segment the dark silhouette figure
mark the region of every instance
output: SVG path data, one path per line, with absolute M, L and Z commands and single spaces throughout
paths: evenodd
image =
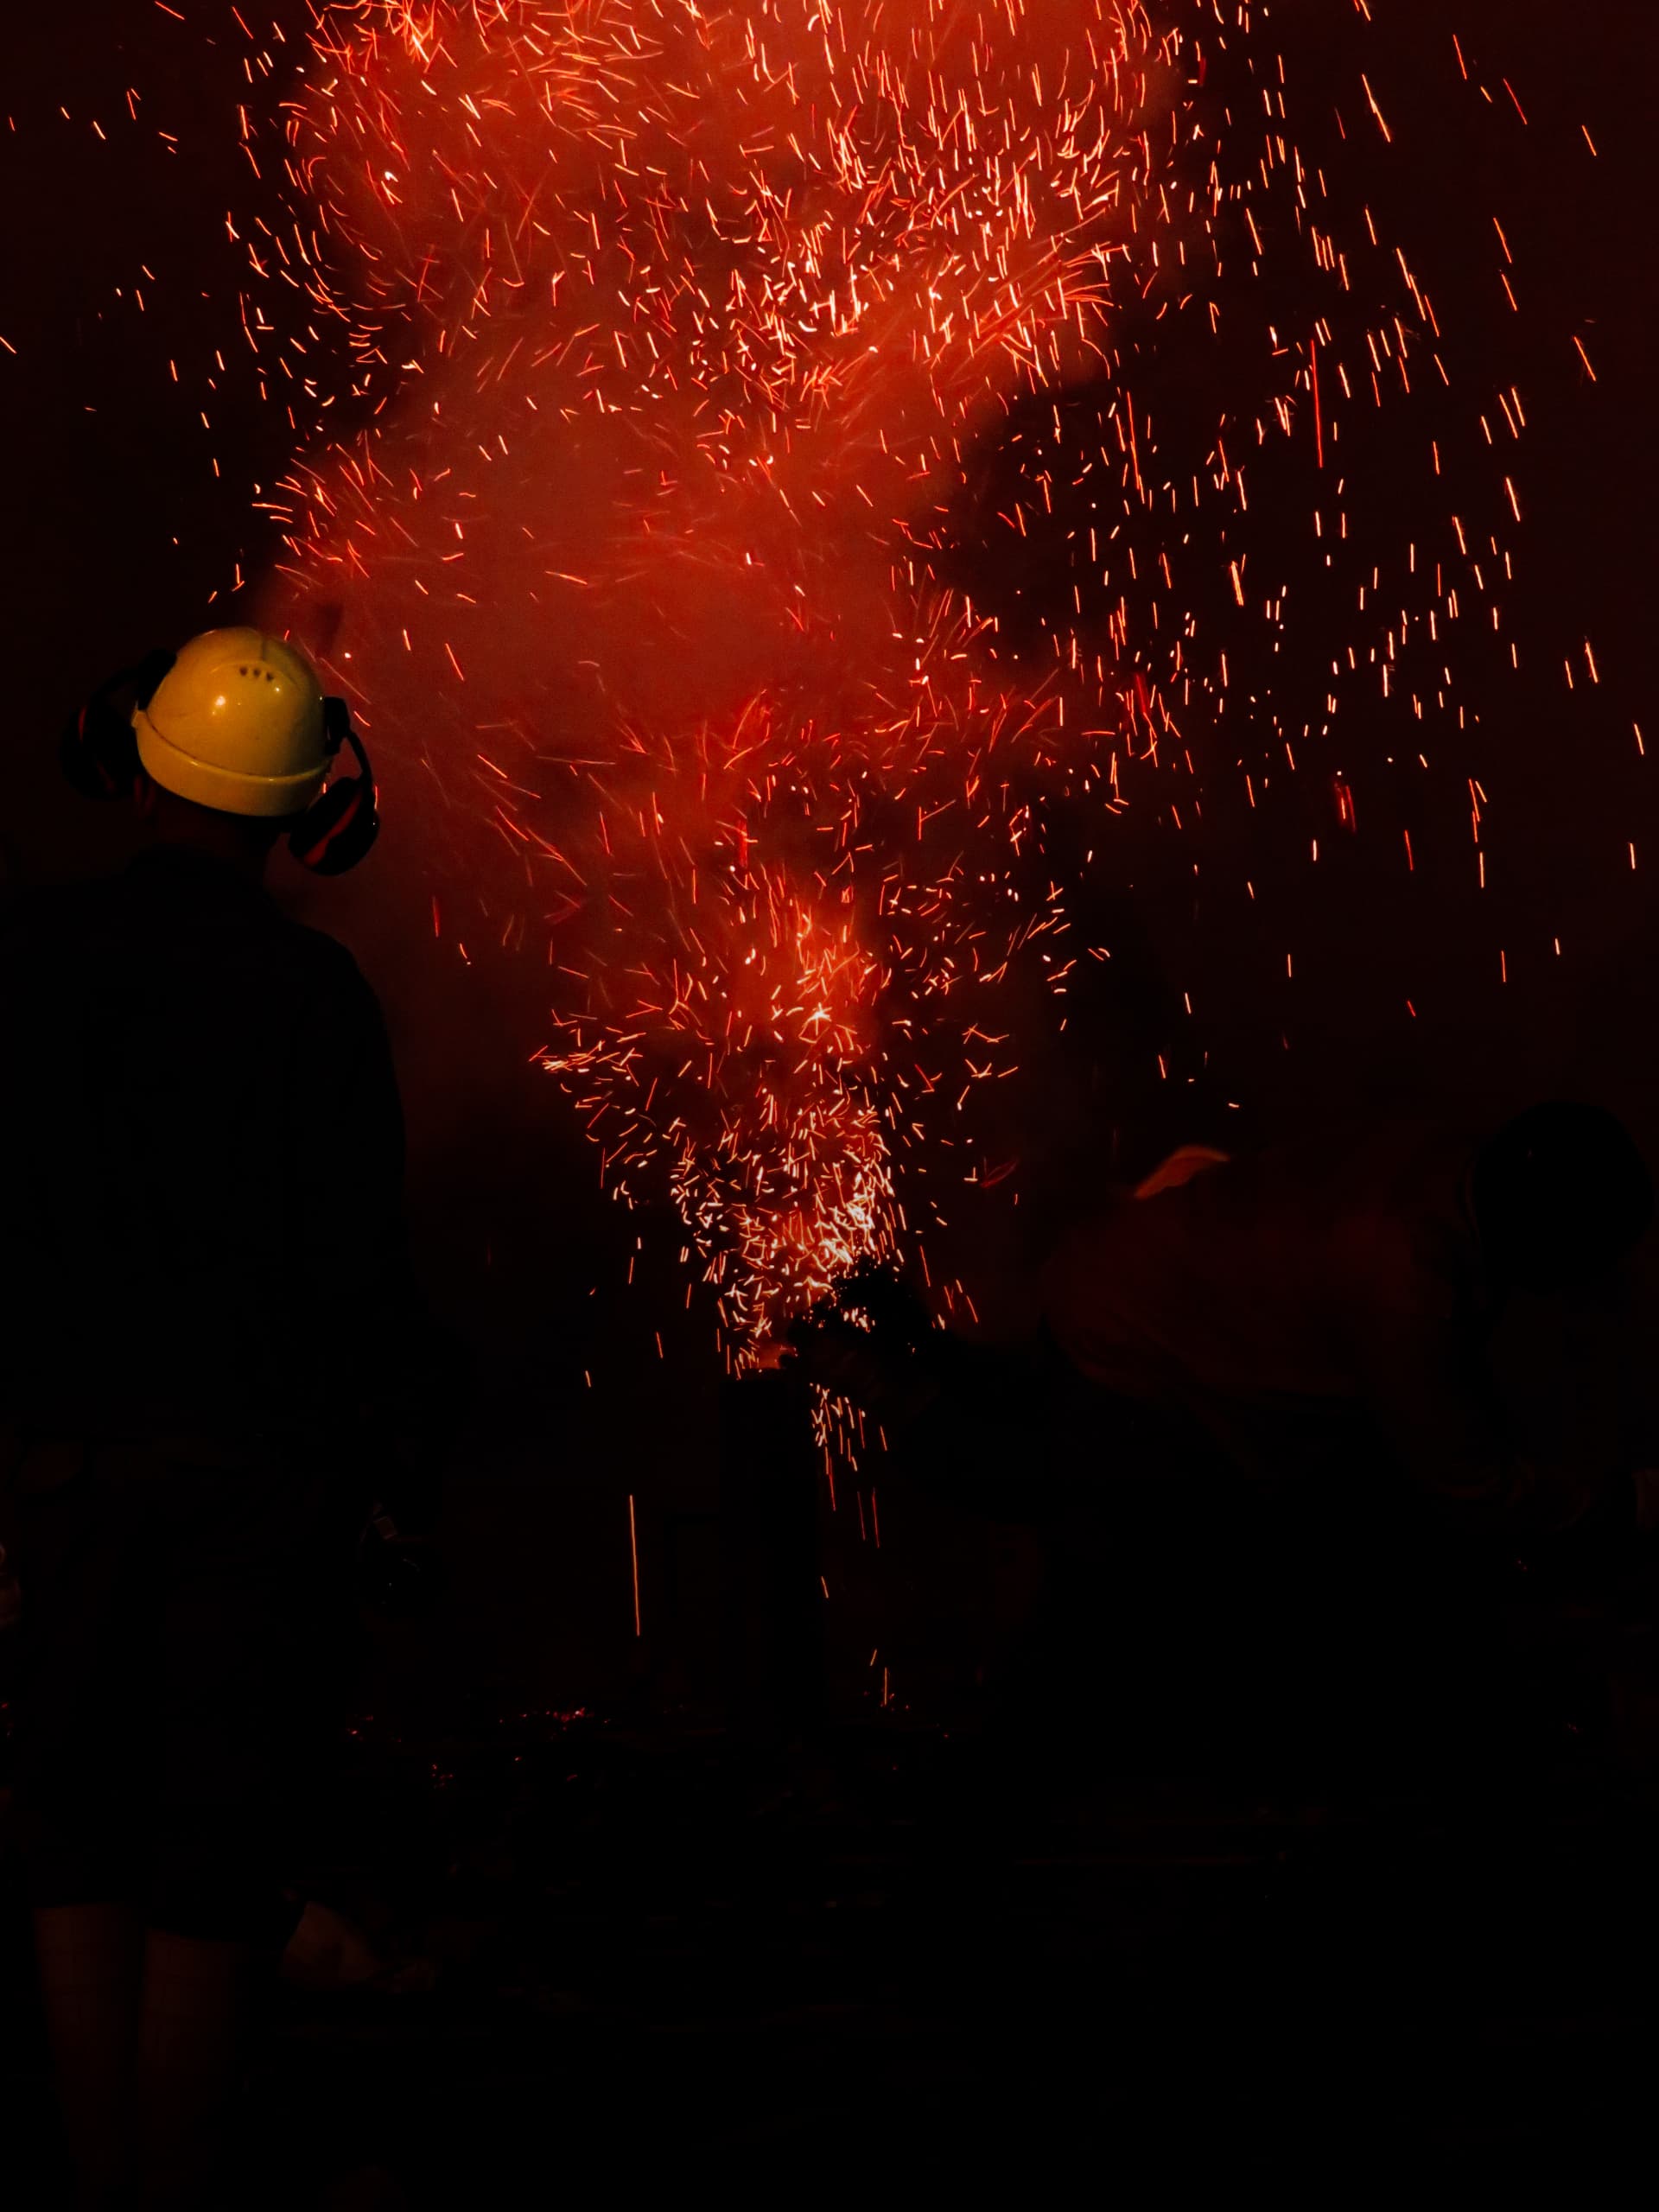
M 1194 1424 L 1243 1471 L 1262 1476 L 1386 1464 L 1459 1515 L 1555 1535 L 1600 1510 L 1636 1510 L 1628 1313 L 1621 1270 L 1651 1223 L 1653 1187 L 1631 1139 L 1612 1116 L 1592 1107 L 1554 1103 L 1532 1109 L 1487 1138 L 1423 1123 L 1335 1134 L 1232 1161 L 1192 1154 L 1074 1230 L 1047 1268 L 1044 1301 L 1050 1329 L 1071 1361 L 1096 1385 Z
M 378 1002 L 343 948 L 283 917 L 262 883 L 277 835 L 326 873 L 359 858 L 374 835 L 369 775 L 324 782 L 343 732 L 304 660 L 256 632 L 224 632 L 145 665 L 130 718 L 108 688 L 65 736 L 66 767 L 85 788 L 131 795 L 148 846 L 114 880 L 15 896 L 0 913 L 0 1479 L 18 1618 L 17 1811 L 48 2027 L 82 2204 L 233 2202 L 216 2163 L 245 2060 L 250 2011 L 289 1931 L 283 1889 L 339 1682 L 356 1541 L 376 1484 L 365 1411 L 416 1358 L 417 1314 L 404 1254 L 400 1103 Z
M 985 1484 L 1014 1497 L 1042 1487 L 1018 1437 L 1060 1412 L 1067 1479 L 1099 1482 L 1185 1454 L 1262 1479 L 1351 1472 L 1411 1481 L 1463 1526 L 1554 1536 L 1593 1519 L 1610 1527 L 1659 1522 L 1659 1478 L 1626 1266 L 1653 1217 L 1653 1185 L 1631 1138 L 1614 1117 L 1597 1108 L 1554 1103 L 1532 1109 L 1487 1138 L 1426 1122 L 1342 1132 L 1233 1160 L 1213 1147 L 1186 1146 L 1133 1190 L 1120 1190 L 1072 1226 L 1041 1273 L 1039 1328 L 1023 1342 L 977 1345 L 931 1328 L 907 1292 L 878 1274 L 853 1282 L 793 1338 L 809 1376 L 871 1408 L 911 1440 L 909 1457 L 962 1496 Z

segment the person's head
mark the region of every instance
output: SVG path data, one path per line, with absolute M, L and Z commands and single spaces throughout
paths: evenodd
M 1616 1116 L 1599 1107 L 1561 1102 L 1535 1105 L 1509 1122 L 1480 1147 L 1472 1166 L 1472 1205 L 1484 1259 L 1496 1279 L 1529 1291 L 1551 1293 L 1591 1284 L 1611 1273 L 1636 1246 L 1652 1222 L 1655 1204 L 1652 1181 L 1634 1140 Z
M 238 626 L 202 633 L 174 653 L 160 650 L 103 686 L 62 734 L 59 755 L 67 778 L 88 796 L 110 798 L 130 792 L 141 817 L 162 842 L 206 850 L 259 874 L 276 839 L 286 832 L 296 858 L 318 874 L 340 874 L 365 856 L 378 835 L 377 796 L 372 771 L 343 700 L 326 698 L 312 664 L 295 646 L 256 629 Z M 329 778 L 342 746 L 350 747 L 360 773 Z M 117 703 L 122 695 L 137 697 L 129 715 Z
M 298 817 L 245 817 L 197 804 L 163 787 L 141 768 L 133 781 L 132 794 L 134 810 L 156 843 L 210 854 L 260 877 L 280 837 L 292 829 Z

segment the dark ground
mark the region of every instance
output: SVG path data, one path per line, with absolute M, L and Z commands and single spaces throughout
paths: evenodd
M 957 1681 L 930 1684 L 931 1713 L 895 1703 L 819 1719 L 738 1699 L 742 1725 L 664 1702 L 649 1680 L 605 1711 L 519 1710 L 505 1694 L 410 1685 L 410 1641 L 444 1628 L 378 1630 L 359 1706 L 390 1687 L 402 1710 L 360 1719 L 345 1742 L 341 1808 L 308 1887 L 365 1927 L 394 1986 L 284 1994 L 253 2088 L 263 2172 L 249 2204 L 314 2204 L 322 2176 L 377 2167 L 404 2192 L 363 2202 L 500 2205 L 670 2182 L 683 2190 L 1016 2186 L 1045 2200 L 1125 2180 L 1313 2185 L 1351 2195 L 1376 2175 L 1413 2183 L 1615 2171 L 1643 2126 L 1655 2052 L 1654 1747 L 1659 1689 L 1639 1592 L 1516 1559 L 1453 1554 L 1402 1514 L 1225 1491 L 1173 1470 L 1170 1482 L 1065 1509 L 1048 1526 L 1044 1587 L 997 1664 L 965 1651 Z M 47 2152 L 46 2093 L 16 1916 L 8 1915 L 4 2058 L 13 2173 Z

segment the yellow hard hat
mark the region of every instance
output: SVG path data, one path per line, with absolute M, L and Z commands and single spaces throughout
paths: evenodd
M 324 783 L 330 762 L 321 686 L 308 660 L 293 646 L 248 626 L 204 632 L 184 645 L 147 704 L 136 709 L 132 720 L 139 758 L 145 772 L 162 788 L 204 807 L 245 817 L 282 817 L 308 808 Z

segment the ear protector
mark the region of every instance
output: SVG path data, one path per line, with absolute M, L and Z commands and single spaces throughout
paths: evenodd
M 368 756 L 351 720 L 348 704 L 343 698 L 330 696 L 324 700 L 325 741 L 331 762 L 346 747 L 355 758 L 357 774 L 334 776 L 289 833 L 287 843 L 295 858 L 311 872 L 326 876 L 343 874 L 366 857 L 380 833 L 377 786 Z
M 137 705 L 146 706 L 173 664 L 175 656 L 163 649 L 156 649 L 134 667 L 120 671 L 102 683 L 60 733 L 58 748 L 60 765 L 67 780 L 84 796 L 99 800 L 129 797 L 137 780 L 140 766 L 130 717 L 116 702 L 124 690 L 133 693 Z
M 132 708 L 144 709 L 175 664 L 175 655 L 157 648 L 132 667 L 118 671 L 101 684 L 62 731 L 58 746 L 60 766 L 71 785 L 88 798 L 110 800 L 131 795 L 141 769 L 131 721 Z M 325 745 L 331 763 L 343 749 L 350 749 L 358 773 L 333 777 L 290 830 L 287 842 L 295 858 L 310 871 L 327 877 L 343 874 L 365 858 L 378 836 L 378 791 L 372 766 L 344 699 L 330 696 L 324 699 Z

